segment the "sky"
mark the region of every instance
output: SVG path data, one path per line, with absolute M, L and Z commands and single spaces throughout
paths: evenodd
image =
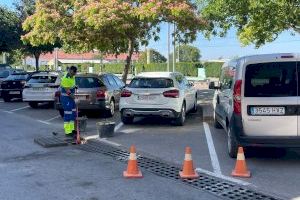
M 192 45 L 200 49 L 202 55 L 201 60 L 212 60 L 221 58 L 224 59 L 230 59 L 234 57 L 241 56 L 257 54 L 272 53 L 284 53 L 293 52 L 300 53 L 300 34 L 292 35 L 290 31 L 286 31 L 279 35 L 279 37 L 273 42 L 267 44 L 256 50 L 253 45 L 242 47 L 236 35 L 236 29 L 231 29 L 228 33 L 226 37 L 220 38 L 214 37 L 209 40 L 205 39 L 199 32 L 196 42 L 195 40 Z M 161 24 L 160 40 L 156 42 L 150 40 L 149 46 L 146 48 L 151 48 L 155 49 L 161 53 L 166 56 L 168 52 L 167 40 L 168 36 L 168 29 L 166 24 Z M 16 0 L 0 0 L 0 5 L 4 5 L 8 7 L 13 8 L 13 2 Z M 141 51 L 145 49 L 145 47 L 141 47 Z

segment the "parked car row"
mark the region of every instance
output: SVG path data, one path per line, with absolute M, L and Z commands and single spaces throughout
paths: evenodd
M 142 116 L 146 117 L 151 116 L 157 116 L 172 119 L 176 125 L 183 125 L 185 121 L 186 115 L 189 111 L 195 112 L 197 109 L 197 92 L 182 74 L 175 72 L 170 72 L 166 73 L 162 72 L 151 72 L 147 73 L 143 73 L 133 78 L 131 82 L 126 86 L 116 75 L 108 73 L 98 74 L 85 73 L 76 75 L 75 80 L 77 88 L 76 96 L 79 100 L 77 105 L 80 112 L 100 112 L 104 111 L 108 117 L 113 116 L 117 107 L 119 107 L 123 123 L 127 124 L 132 123 L 135 117 Z M 20 73 L 14 73 L 6 78 L 1 85 L 4 101 L 8 102 L 15 98 L 19 98 L 28 103 L 30 107 L 37 108 L 40 103 L 47 103 L 57 109 L 63 118 L 64 113 L 60 101 L 60 83 L 62 74 L 55 72 L 37 72 L 31 73 L 24 72 Z

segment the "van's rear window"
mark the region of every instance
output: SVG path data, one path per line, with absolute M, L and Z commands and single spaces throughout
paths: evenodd
M 131 88 L 167 88 L 174 87 L 174 84 L 172 79 L 164 78 L 136 78 L 132 80 L 129 86 Z
M 244 97 L 278 97 L 297 96 L 297 72 L 296 74 L 297 62 L 273 62 L 271 63 L 265 63 L 251 64 L 246 67 L 245 80 L 245 88 Z

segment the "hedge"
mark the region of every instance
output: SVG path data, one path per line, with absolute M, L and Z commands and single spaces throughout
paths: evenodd
M 187 76 L 192 76 L 197 77 L 198 72 L 198 68 L 200 68 L 204 67 L 206 72 L 206 77 L 219 77 L 221 69 L 221 67 L 223 63 L 216 62 L 196 63 L 186 63 L 180 62 L 182 63 L 176 63 L 176 68 L 175 66 L 176 71 L 180 72 Z M 102 68 L 99 64 L 82 63 L 84 64 L 77 64 L 78 68 L 80 72 L 88 72 L 88 68 L 90 67 L 94 67 L 94 71 L 95 73 L 106 72 L 118 74 L 122 74 L 123 72 L 124 67 L 124 63 L 103 64 Z M 159 71 L 163 71 L 161 72 L 167 71 L 167 63 L 156 63 L 146 64 L 138 63 L 134 63 L 133 66 L 137 69 L 135 69 L 137 73 L 144 72 Z M 69 66 L 71 66 L 71 64 L 66 64 L 68 65 L 63 65 L 62 68 L 64 70 Z M 132 67 L 129 71 L 129 73 L 132 73 Z M 170 69 L 171 71 L 172 69 L 172 64 L 171 62 Z

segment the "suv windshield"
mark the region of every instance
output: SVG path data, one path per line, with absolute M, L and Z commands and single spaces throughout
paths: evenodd
M 5 70 L 4 71 L 0 71 L 0 78 L 7 78 L 9 75 L 9 71 Z
M 57 78 L 57 76 L 33 76 L 33 78 L 32 76 L 28 82 L 29 83 L 55 83 L 55 82 Z
M 296 62 L 274 62 L 272 63 L 261 63 L 248 65 L 246 68 L 245 81 L 245 97 L 278 97 L 293 96 L 297 96 L 297 85 Z
M 97 78 L 91 77 L 77 77 L 75 78 L 76 84 L 79 88 L 97 88 L 105 85 Z
M 9 76 L 8 75 L 7 80 L 26 80 L 27 79 L 29 75 L 27 74 L 14 74 Z
M 172 79 L 164 78 L 136 78 L 132 80 L 129 86 L 131 88 L 167 88 L 174 87 L 174 84 Z

